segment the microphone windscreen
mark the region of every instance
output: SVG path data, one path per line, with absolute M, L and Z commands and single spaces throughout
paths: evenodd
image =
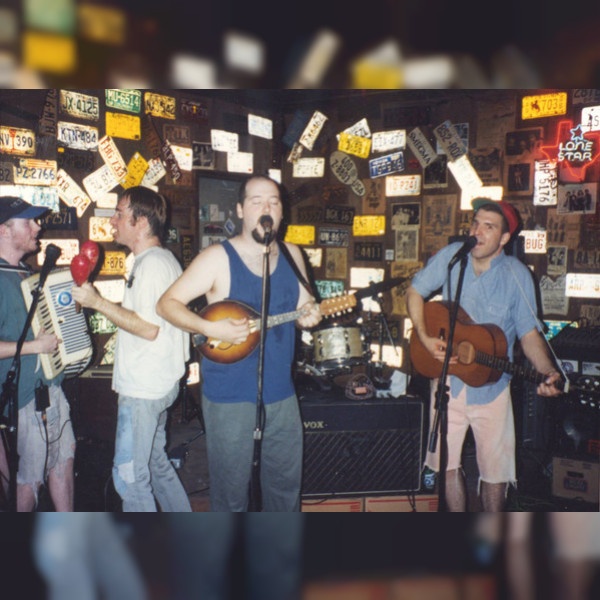
M 54 244 L 47 244 L 45 251 L 45 261 L 52 263 L 50 264 L 55 264 L 58 259 L 62 253 L 62 249 L 58 246 Z
M 272 229 L 273 225 L 273 220 L 271 216 L 269 215 L 262 215 L 259 220 L 259 222 L 265 231 L 269 231 Z

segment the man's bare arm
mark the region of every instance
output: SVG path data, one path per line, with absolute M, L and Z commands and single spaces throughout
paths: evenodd
M 80 286 L 73 286 L 72 291 L 73 299 L 81 304 L 82 306 L 91 308 L 103 314 L 118 327 L 132 334 L 147 340 L 153 341 L 157 338 L 160 327 L 145 320 L 133 311 L 125 308 L 102 297 L 90 283 L 85 283 Z
M 545 381 L 537 387 L 537 392 L 540 395 L 549 397 L 558 395 L 562 392 L 556 388 L 553 384 L 562 378 L 555 367 L 545 342 L 537 329 L 533 329 L 522 337 L 520 340 L 521 345 L 526 356 L 534 366 L 537 371 L 547 376 Z
M 48 354 L 56 351 L 58 344 L 58 338 L 53 334 L 47 333 L 42 329 L 34 340 L 24 341 L 21 351 L 21 355 L 42 354 Z M 17 345 L 17 341 L 0 341 L 0 359 L 10 358 L 14 356 L 16 352 Z
M 246 319 L 235 319 L 227 318 L 217 321 L 209 321 L 189 309 L 187 305 L 193 300 L 216 289 L 219 283 L 219 279 L 228 267 L 225 251 L 219 246 L 212 246 L 200 253 L 177 280 L 168 288 L 158 302 L 156 308 L 157 314 L 178 328 L 191 333 L 200 333 L 207 337 L 235 344 L 245 342 L 250 332 L 249 327 Z

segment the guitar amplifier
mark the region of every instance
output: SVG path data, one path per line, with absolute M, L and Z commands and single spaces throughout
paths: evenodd
M 567 326 L 549 341 L 560 360 L 573 386 L 568 395 L 569 400 L 600 411 L 600 327 L 587 327 L 575 328 Z
M 575 328 L 568 326 L 562 329 L 558 334 L 551 339 L 550 343 L 559 358 L 586 361 L 593 361 L 600 362 L 600 326 Z
M 304 454 L 302 497 L 395 493 L 419 490 L 424 446 L 423 426 L 424 404 L 422 400 L 412 396 L 358 401 L 347 400 L 340 392 L 314 392 L 308 395 L 300 395 L 300 408 L 304 429 Z

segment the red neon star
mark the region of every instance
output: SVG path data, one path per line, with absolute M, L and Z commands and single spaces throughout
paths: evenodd
M 600 132 L 593 131 L 582 134 L 583 139 L 594 142 L 593 151 L 591 160 L 584 163 L 577 161 L 570 161 L 564 160 L 559 163 L 562 168 L 566 168 L 570 175 L 577 181 L 584 181 L 587 169 L 600 159 Z M 559 122 L 556 137 L 554 144 L 540 147 L 541 152 L 550 160 L 557 160 L 560 144 L 571 140 L 571 132 L 573 128 L 573 120 L 564 120 Z

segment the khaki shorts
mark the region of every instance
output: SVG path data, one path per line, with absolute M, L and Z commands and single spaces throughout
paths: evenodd
M 489 483 L 516 483 L 515 448 L 515 434 L 513 413 L 509 387 L 502 391 L 496 399 L 487 405 L 466 405 L 466 385 L 456 398 L 450 397 L 448 405 L 448 460 L 447 471 L 461 468 L 461 455 L 465 437 L 470 426 L 472 430 L 476 446 L 476 457 L 480 475 L 479 480 Z M 440 435 L 438 435 L 436 454 L 427 452 L 425 465 L 437 472 L 439 468 L 439 453 Z M 437 379 L 432 384 L 430 414 L 430 423 L 433 423 Z
M 19 465 L 17 476 L 17 484 L 31 485 L 35 488 L 44 481 L 44 468 L 48 472 L 65 464 L 67 460 L 74 457 L 75 440 L 70 420 L 70 409 L 66 398 L 61 387 L 54 385 L 49 388 L 50 407 L 46 410 L 47 429 L 49 444 L 46 443 L 46 436 L 41 413 L 35 411 L 34 399 L 18 411 L 18 441 Z M 48 447 L 47 463 L 45 455 Z

